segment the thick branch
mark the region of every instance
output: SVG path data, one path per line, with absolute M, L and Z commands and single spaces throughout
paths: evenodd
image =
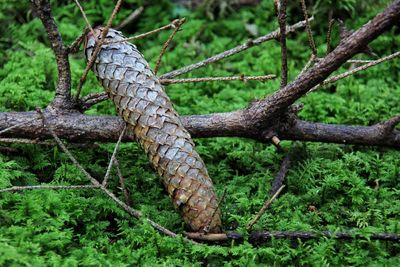
M 281 121 L 274 131 L 282 140 L 296 140 L 348 144 L 371 145 L 400 148 L 400 131 L 396 129 L 389 131 L 391 120 L 370 126 L 350 126 L 308 122 L 297 119 L 289 121 Z M 90 116 L 77 113 L 71 113 L 52 115 L 46 113 L 47 122 L 54 130 L 58 136 L 74 142 L 95 141 L 114 142 L 118 140 L 119 134 L 125 125 L 121 118 L 113 116 Z M 181 120 L 193 137 L 213 137 L 232 136 L 249 138 L 268 143 L 271 137 L 269 131 L 262 128 L 255 129 L 246 122 L 243 110 L 229 113 L 220 113 L 205 115 L 182 116 Z M 6 137 L 17 137 L 35 139 L 46 139 L 51 138 L 50 133 L 44 128 L 40 120 L 33 121 L 28 124 L 21 124 L 37 116 L 36 112 L 10 112 L 0 113 L 0 129 L 4 129 L 17 124 L 21 125 L 11 129 L 1 136 Z M 133 141 L 132 133 L 128 132 L 124 135 L 123 141 Z
M 264 123 L 272 122 L 281 115 L 283 111 L 306 93 L 312 88 L 326 79 L 332 72 L 336 70 L 350 58 L 361 51 L 366 45 L 399 21 L 400 17 L 400 0 L 396 0 L 383 12 L 379 14 L 373 19 L 340 43 L 337 47 L 322 60 L 316 64 L 293 82 L 265 99 L 254 103 L 247 111 L 249 119 Z
M 51 8 L 50 4 L 48 0 L 31 0 L 32 5 L 35 11 L 38 15 L 41 20 L 48 35 L 49 40 L 51 44 L 52 49 L 54 53 L 57 65 L 58 71 L 58 79 L 55 96 L 51 106 L 56 109 L 64 109 L 68 110 L 72 108 L 73 105 L 70 99 L 71 97 L 71 77 L 70 66 L 68 56 L 68 49 L 64 45 L 62 38 L 51 12 Z

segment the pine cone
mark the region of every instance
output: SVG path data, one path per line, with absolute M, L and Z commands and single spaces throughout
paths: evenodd
M 162 179 L 164 185 L 173 201 L 174 206 L 180 210 L 183 218 L 193 231 L 203 231 L 208 226 L 210 232 L 221 232 L 221 220 L 213 185 L 203 161 L 195 150 L 195 146 L 188 131 L 184 128 L 177 113 L 159 81 L 150 68 L 148 63 L 134 45 L 124 41 L 124 42 L 104 44 L 101 49 L 93 65 L 92 69 L 95 74 L 116 106 L 120 117 L 128 124 L 128 128 L 134 133 L 135 138 L 147 154 L 153 167 L 157 170 Z M 88 61 L 90 59 L 95 48 L 95 38 L 99 39 L 102 33 L 102 27 L 97 27 L 94 36 L 90 32 L 85 39 L 85 54 Z M 110 29 L 106 37 L 107 41 L 115 41 L 125 39 L 120 32 Z

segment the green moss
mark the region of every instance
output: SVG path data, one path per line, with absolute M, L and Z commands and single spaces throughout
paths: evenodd
M 324 238 L 318 240 L 300 241 L 274 239 L 259 248 L 246 243 L 223 246 L 208 246 L 187 244 L 180 238 L 173 239 L 159 234 L 145 222 L 131 218 L 104 195 L 94 190 L 38 190 L 19 193 L 1 193 L 0 198 L 0 266 L 130 266 L 134 265 L 155 266 L 221 266 L 286 266 L 290 265 L 323 266 L 351 265 L 399 266 L 400 245 L 395 243 L 366 240 L 346 241 Z M 297 157 L 289 172 L 285 191 L 256 225 L 254 229 L 287 230 L 345 231 L 354 228 L 367 236 L 373 232 L 400 232 L 399 203 L 400 152 L 392 149 L 316 143 L 297 145 Z M 57 76 L 54 58 L 40 21 L 33 18 L 27 2 L 12 1 L 0 4 L 0 21 L 7 26 L 0 28 L 0 111 L 31 110 L 38 106 L 44 108 L 53 97 Z M 198 150 L 207 165 L 219 195 L 226 189 L 227 193 L 222 208 L 225 228 L 245 233 L 247 223 L 263 204 L 283 157 L 272 146 L 238 138 L 195 139 Z M 277 28 L 272 1 L 263 1 L 258 8 L 245 7 L 212 20 L 205 19 L 203 11 L 192 11 L 172 5 L 169 0 L 147 6 L 139 21 L 127 27 L 124 34 L 131 35 L 147 31 L 168 23 L 178 15 L 186 16 L 187 22 L 164 57 L 160 74 L 197 61 L 244 42 L 253 36 L 245 30 L 245 23 L 255 23 L 260 35 Z M 370 125 L 400 113 L 399 60 L 394 60 L 328 86 L 301 99 L 306 106 L 299 116 L 305 120 L 345 124 Z M 0 154 L 0 189 L 12 185 L 63 184 L 83 184 L 88 183 L 63 153 L 56 148 L 27 145 L 10 145 L 20 151 L 19 155 Z M 228 111 L 245 107 L 251 101 L 273 92 L 280 86 L 277 81 L 186 84 L 168 86 L 167 91 L 180 114 L 199 114 Z M 119 160 L 134 207 L 162 225 L 178 233 L 183 233 L 185 228 L 178 214 L 173 208 L 157 176 L 136 144 L 122 144 L 119 154 Z M 270 42 L 186 75 L 186 77 L 280 74 L 280 48 L 276 42 Z M 71 1 L 52 1 L 55 17 L 66 43 L 71 43 L 85 26 L 79 11 Z M 103 178 L 114 144 L 98 144 L 98 148 L 70 148 L 79 161 L 99 180 Z M 289 78 L 294 79 L 310 55 L 306 33 L 300 32 L 289 36 Z M 164 32 L 136 42 L 153 67 L 161 48 L 170 33 Z M 113 8 L 113 1 L 82 1 L 92 23 L 103 23 Z M 380 57 L 398 50 L 400 39 L 393 30 L 374 41 L 371 45 Z M 378 12 L 387 1 L 380 1 L 346 22 L 352 28 L 358 27 Z M 84 56 L 80 54 L 70 56 L 74 89 L 85 66 Z M 116 114 L 112 103 L 104 102 L 90 109 L 87 114 Z M 94 75 L 89 74 L 82 94 L 102 91 Z M 143 1 L 126 1 L 116 20 L 117 24 Z M 115 171 L 110 178 L 110 189 L 123 199 Z M 316 32 L 324 32 L 327 22 L 318 13 L 313 28 Z M 338 10 L 348 9 L 346 17 L 356 8 L 358 1 L 346 1 Z M 321 55 L 325 49 L 325 36 L 321 35 L 315 38 Z M 298 7 L 290 7 L 289 20 L 301 18 Z M 283 142 L 287 149 L 293 145 L 289 142 Z M 338 71 L 348 70 L 348 64 Z

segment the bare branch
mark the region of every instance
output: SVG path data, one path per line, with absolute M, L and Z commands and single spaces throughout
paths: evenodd
M 57 65 L 58 73 L 58 78 L 55 96 L 51 105 L 55 109 L 63 109 L 68 110 L 73 107 L 73 103 L 71 101 L 71 77 L 70 66 L 68 56 L 68 49 L 64 45 L 61 35 L 59 31 L 56 23 L 51 12 L 51 8 L 50 4 L 48 0 L 31 0 L 32 5 L 42 22 L 47 33 L 52 49 L 54 53 Z
M 246 111 L 248 118 L 269 124 L 275 120 L 291 105 L 305 94 L 312 88 L 325 80 L 331 73 L 337 69 L 353 56 L 361 51 L 362 48 L 366 47 L 368 43 L 372 41 L 399 21 L 400 17 L 400 0 L 396 0 L 381 13 L 360 28 L 349 37 L 345 39 L 337 46 L 335 50 L 328 54 L 323 60 L 316 64 L 296 80 L 286 86 L 265 99 L 253 103 Z
M 254 224 L 258 223 L 257 222 L 265 212 L 271 205 L 273 201 L 277 198 L 285 186 L 283 184 L 275 193 L 272 197 L 265 202 L 263 206 L 256 215 L 249 223 L 247 227 L 247 230 L 251 230 Z
M 102 186 L 107 187 L 107 183 L 111 170 L 112 167 L 114 163 L 117 152 L 123 136 L 124 136 L 125 132 L 127 128 L 126 124 L 120 134 L 119 138 L 114 148 L 109 164 L 105 175 L 103 179 Z
M 0 188 L 0 193 L 7 192 L 14 192 L 27 190 L 42 189 L 56 189 L 54 190 L 63 189 L 90 189 L 99 188 L 99 186 L 91 185 L 34 185 L 32 186 L 13 186 L 9 188 L 1 189 Z
M 356 73 L 367 69 L 371 67 L 393 59 L 400 56 L 400 51 L 399 51 L 392 54 L 370 62 L 366 64 L 362 65 L 351 70 L 338 75 L 332 77 L 325 80 L 320 84 L 314 87 L 309 91 L 311 92 L 316 90 L 322 85 L 326 85 L 326 84 L 335 82 L 339 80 L 355 74 Z
M 368 126 L 354 126 L 308 122 L 297 119 L 287 121 L 283 120 L 279 121 L 279 125 L 265 128 L 261 126 L 255 129 L 252 123 L 258 123 L 248 119 L 242 110 L 232 112 L 201 115 L 181 116 L 181 120 L 184 126 L 193 137 L 240 137 L 249 138 L 263 142 L 270 142 L 273 135 L 277 135 L 282 140 L 295 140 L 347 144 L 370 145 L 400 148 L 400 131 L 396 129 L 389 135 L 384 135 L 382 128 L 379 124 Z M 92 116 L 76 113 L 66 113 L 55 116 L 51 114 L 46 114 L 47 121 L 58 135 L 72 142 L 98 141 L 103 142 L 116 142 L 125 124 L 118 116 Z M 4 134 L 5 137 L 37 139 L 47 139 L 52 137 L 39 121 L 35 121 L 28 126 L 17 127 Z M 0 128 L 6 128 L 31 118 L 37 112 L 5 112 L 0 114 Z M 133 134 L 128 130 L 122 140 L 127 141 L 134 141 Z
M 96 48 L 95 48 L 87 65 L 82 76 L 81 77 L 78 85 L 77 92 L 75 97 L 75 101 L 79 102 L 79 98 L 82 87 L 90 70 L 93 65 L 96 58 L 101 49 L 113 21 L 122 3 L 122 0 L 118 0 L 108 21 L 106 26 L 102 29 L 102 34 L 99 41 L 96 44 Z M 94 37 L 95 35 L 94 30 L 93 33 Z
M 6 133 L 6 132 L 18 127 L 29 124 L 29 123 L 34 121 L 39 119 L 37 118 L 37 116 L 36 118 L 30 119 L 19 123 L 6 128 L 2 130 L 0 130 L 0 135 Z
M 88 19 L 84 10 L 79 1 L 80 0 L 74 0 L 76 4 L 80 10 L 81 13 L 85 21 L 87 27 L 90 31 L 92 35 L 95 35 L 94 29 L 92 28 L 91 24 Z
M 209 64 L 214 63 L 230 56 L 237 54 L 246 50 L 254 46 L 259 45 L 267 41 L 279 38 L 280 34 L 279 29 L 275 31 L 263 36 L 257 38 L 253 40 L 250 40 L 243 44 L 236 47 L 223 52 L 201 61 L 181 68 L 162 75 L 159 79 L 171 79 L 175 77 L 205 66 Z M 306 23 L 304 20 L 293 25 L 286 27 L 286 33 L 290 33 L 295 31 L 300 28 L 304 27 Z M 312 16 L 309 21 L 314 20 Z
M 273 181 L 271 187 L 269 194 L 271 196 L 275 195 L 282 187 L 290 167 L 292 159 L 291 158 L 291 152 L 288 152 L 284 158 L 281 164 L 280 168 Z
M 145 7 L 141 6 L 140 7 L 136 9 L 125 19 L 116 27 L 115 28 L 115 29 L 120 30 L 126 26 L 130 24 L 134 21 L 139 18 L 142 13 Z
M 287 4 L 286 0 L 280 0 L 275 3 L 278 3 L 279 1 L 279 5 L 277 5 L 278 19 L 279 26 L 280 32 L 281 33 L 279 38 L 281 49 L 281 88 L 287 85 L 288 79 L 287 51 L 286 40 L 286 12 Z M 306 25 L 308 25 L 308 22 L 306 17 Z
M 181 28 L 185 21 L 185 18 L 181 18 L 183 19 L 176 20 L 173 22 L 174 26 L 174 30 L 166 42 L 163 46 L 159 56 L 156 62 L 156 64 L 154 70 L 154 74 L 157 75 L 157 73 L 161 64 L 161 62 L 162 58 L 165 53 L 167 48 L 172 40 L 176 34 Z
M 132 202 L 130 198 L 127 190 L 125 184 L 125 180 L 122 174 L 120 167 L 119 161 L 115 157 L 114 162 L 117 172 L 117 174 L 119 178 L 120 186 L 121 184 L 121 189 L 123 192 L 125 200 L 125 202 L 128 206 L 132 206 Z
M 171 28 L 174 29 L 176 21 L 177 20 L 175 20 L 170 23 L 166 25 L 151 31 L 137 35 L 131 37 L 120 39 L 121 40 L 109 41 L 105 42 L 106 44 L 110 44 L 123 42 L 130 41 L 137 39 L 143 38 L 148 36 L 159 32 L 164 30 L 171 29 Z
M 247 76 L 241 75 L 242 76 L 222 77 L 209 77 L 195 78 L 175 79 L 161 79 L 160 82 L 164 85 L 176 84 L 181 83 L 193 83 L 202 82 L 221 81 L 242 81 L 244 82 L 252 80 L 261 81 L 269 80 L 277 78 L 276 77 L 276 75 L 251 76 Z
M 305 0 L 300 0 L 303 14 L 304 14 L 305 21 L 307 21 L 306 26 L 306 28 L 308 36 L 309 43 L 312 53 L 312 55 L 316 56 L 317 55 L 317 51 L 314 40 L 313 35 L 311 29 L 310 23 L 308 21 L 308 17 L 307 8 L 305 2 Z
M 333 26 L 336 20 L 335 19 L 331 19 L 329 22 L 327 34 L 326 40 L 327 38 L 327 43 L 326 54 L 329 54 L 330 53 L 332 49 L 331 44 L 331 37 Z

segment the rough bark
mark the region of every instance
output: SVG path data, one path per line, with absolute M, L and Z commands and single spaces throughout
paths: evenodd
M 317 142 L 382 146 L 400 148 L 400 130 L 390 130 L 381 123 L 370 126 L 352 126 L 307 122 L 298 118 L 286 123 L 282 122 L 275 132 L 283 140 L 297 140 Z M 123 120 L 115 116 L 91 116 L 78 113 L 52 114 L 46 111 L 47 122 L 54 130 L 58 136 L 73 142 L 116 142 L 124 126 Z M 254 139 L 263 142 L 269 142 L 271 135 L 262 128 L 258 129 L 247 127 L 243 120 L 243 112 L 224 113 L 205 115 L 182 116 L 181 120 L 184 126 L 193 137 L 242 137 Z M 16 127 L 4 133 L 2 137 L 17 137 L 35 139 L 45 139 L 52 138 L 49 132 L 44 128 L 40 119 L 27 124 Z M 8 112 L 0 113 L 0 128 L 4 129 L 23 122 L 28 121 L 38 116 L 35 111 L 29 112 Z M 125 141 L 134 141 L 132 132 L 127 131 L 123 139 Z

